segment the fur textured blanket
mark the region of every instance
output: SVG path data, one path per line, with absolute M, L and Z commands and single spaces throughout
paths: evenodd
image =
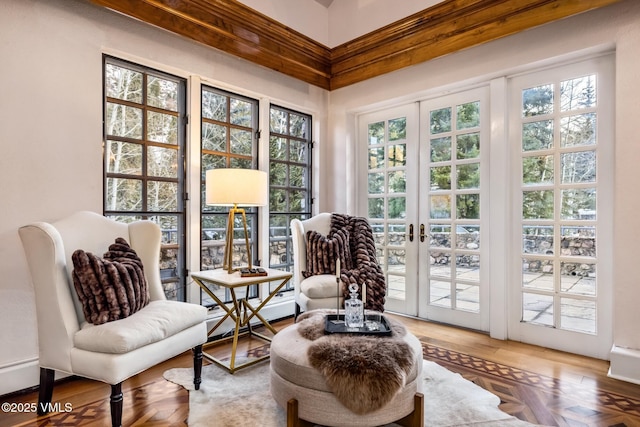
M 348 284 L 355 283 L 360 287 L 366 283 L 366 309 L 383 312 L 386 293 L 386 283 L 384 274 L 377 260 L 372 228 L 366 218 L 337 213 L 333 213 L 331 217 L 331 235 L 343 230 L 348 230 L 350 250 L 352 261 L 351 269 L 341 269 L 340 278 L 345 285 L 343 289 L 344 298 L 349 299 Z
M 412 349 L 402 338 L 407 332 L 402 324 L 388 319 L 392 329 L 392 335 L 383 337 L 350 334 L 324 335 L 325 316 L 329 311 L 316 310 L 301 314 L 298 318 L 300 336 L 315 342 L 309 347 L 308 354 L 310 364 L 321 372 L 334 395 L 342 404 L 356 414 L 364 414 L 380 408 L 390 401 L 404 385 L 415 358 Z

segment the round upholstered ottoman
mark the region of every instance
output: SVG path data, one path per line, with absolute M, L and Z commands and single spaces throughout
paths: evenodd
M 404 383 L 392 398 L 382 406 L 366 413 L 356 414 L 346 407 L 334 394 L 328 384 L 325 374 L 311 364 L 309 357 L 309 348 L 320 341 L 316 339 L 307 339 L 300 334 L 302 322 L 288 326 L 275 335 L 271 344 L 270 355 L 270 378 L 271 394 L 278 404 L 287 410 L 287 426 L 315 424 L 338 427 L 355 426 L 376 426 L 397 422 L 402 425 L 423 426 L 423 413 L 421 388 L 422 356 L 422 348 L 418 339 L 408 331 L 404 336 L 392 337 L 404 341 L 410 350 L 410 355 L 406 357 L 407 363 Z M 390 338 L 380 337 L 374 339 L 383 340 Z M 307 336 L 306 330 L 301 330 Z

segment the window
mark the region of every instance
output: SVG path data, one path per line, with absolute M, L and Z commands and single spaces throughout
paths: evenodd
M 269 158 L 269 183 L 270 187 L 269 218 L 269 267 L 291 271 L 293 266 L 291 239 L 289 224 L 295 218 L 303 220 L 311 217 L 311 157 L 312 148 L 311 133 L 312 125 L 311 116 L 280 107 L 272 105 L 270 109 Z M 292 289 L 292 284 L 287 284 L 287 290 Z
M 130 222 L 142 219 L 152 220 L 160 226 L 162 231 L 162 242 L 160 264 L 162 282 L 168 299 L 184 301 L 186 280 L 185 257 L 184 164 L 186 92 L 185 80 L 148 68 L 105 56 L 104 63 L 104 214 L 119 221 Z
M 228 207 L 210 206 L 205 204 L 205 176 L 207 170 L 218 168 L 237 168 L 258 169 L 258 101 L 256 100 L 203 85 L 201 92 L 202 115 L 201 120 L 201 269 L 204 270 L 222 267 L 225 244 Z M 258 253 L 258 223 L 257 208 L 246 208 L 246 214 L 252 254 L 254 258 Z M 238 217 L 238 221 L 234 226 L 234 238 L 240 239 L 239 244 L 234 246 L 234 259 L 233 264 L 239 266 L 247 263 L 247 255 L 244 243 L 244 231 Z M 202 293 L 203 303 L 207 304 L 208 296 Z M 252 264 L 258 265 L 255 259 Z

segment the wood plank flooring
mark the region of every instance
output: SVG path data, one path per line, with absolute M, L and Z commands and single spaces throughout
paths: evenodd
M 608 362 L 574 355 L 516 342 L 495 340 L 481 333 L 394 315 L 401 321 L 421 340 L 425 359 L 434 361 L 485 388 L 501 398 L 501 409 L 523 420 L 549 426 L 574 427 L 640 427 L 640 386 L 607 378 Z M 162 374 L 167 368 L 192 366 L 191 353 L 187 352 L 125 381 L 123 388 L 125 406 L 123 420 L 125 426 L 185 426 L 188 415 L 188 393 L 181 387 L 164 380 Z M 27 411 L 9 413 L 5 411 L 0 412 L 0 426 L 110 426 L 109 386 L 95 381 L 75 378 L 62 380 L 54 387 L 53 403 L 60 406 L 60 410 L 41 417 Z M 0 403 L 31 404 L 37 402 L 37 391 L 32 390 L 0 397 Z M 268 349 L 262 340 L 243 338 L 239 352 L 262 352 Z M 208 346 L 206 351 L 220 358 L 230 355 L 229 344 Z M 273 324 L 278 329 L 288 326 L 293 320 L 287 319 Z

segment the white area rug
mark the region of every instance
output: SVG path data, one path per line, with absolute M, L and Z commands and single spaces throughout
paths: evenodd
M 281 427 L 286 426 L 286 411 L 277 404 L 270 395 L 269 386 L 269 365 L 268 361 L 241 370 L 232 375 L 216 365 L 204 365 L 200 390 L 195 391 L 193 385 L 193 370 L 189 368 L 175 368 L 164 372 L 164 378 L 188 389 L 190 406 L 188 424 L 195 427 Z M 520 427 L 533 425 L 508 415 L 497 408 L 501 400 L 497 396 L 466 380 L 460 375 L 452 372 L 431 361 L 423 361 L 423 385 L 425 417 L 424 423 L 425 427 L 465 426 Z

